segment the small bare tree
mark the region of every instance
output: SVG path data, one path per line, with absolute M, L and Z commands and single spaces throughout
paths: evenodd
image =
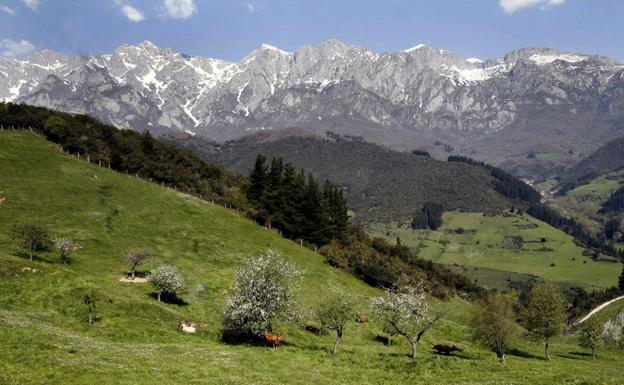
M 162 265 L 150 273 L 148 279 L 149 281 L 157 291 L 157 298 L 160 303 L 161 301 L 161 294 L 167 294 L 175 297 L 185 292 L 185 281 L 184 279 L 176 267 L 168 265 Z
M 405 287 L 399 290 L 387 290 L 384 296 L 373 298 L 372 303 L 373 307 L 373 311 L 383 323 L 384 330 L 391 335 L 401 335 L 410 343 L 412 350 L 412 358 L 416 358 L 417 352 L 417 345 L 424 334 L 428 330 L 440 319 L 440 315 L 433 318 L 429 318 L 429 308 L 426 298 L 426 293 L 423 282 L 419 282 L 417 285 Z
M 123 256 L 123 260 L 130 265 L 130 269 L 128 273 L 131 279 L 134 279 L 136 275 L 136 268 L 139 266 L 144 264 L 153 257 L 153 253 L 151 249 L 145 248 L 141 248 L 137 249 L 131 249 L 125 252 Z
M 83 298 L 83 302 L 87 308 L 87 321 L 91 326 L 96 322 L 97 318 L 97 312 L 96 303 L 98 299 L 99 295 L 98 294 L 97 289 L 92 286 L 87 286 L 84 290 Z
M 21 246 L 26 250 L 29 256 L 30 262 L 32 262 L 34 255 L 37 251 L 41 251 L 47 249 L 49 242 L 49 237 L 47 229 L 41 224 L 33 222 L 16 224 L 13 229 L 13 239 L 17 239 L 21 242 Z
M 353 319 L 353 311 L 354 305 L 353 301 L 348 294 L 334 292 L 325 298 L 321 299 L 315 310 L 316 316 L 320 323 L 322 328 L 326 328 L 336 332 L 336 338 L 332 350 L 332 354 L 336 354 L 338 346 L 343 336 L 346 326 L 351 319 Z
M 70 255 L 76 252 L 81 249 L 80 244 L 69 239 L 63 238 L 57 238 L 53 240 L 55 247 L 59 253 L 61 263 L 66 264 L 70 262 Z

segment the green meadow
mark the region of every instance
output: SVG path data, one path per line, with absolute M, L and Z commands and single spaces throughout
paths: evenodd
M 374 234 L 395 240 L 398 236 L 403 243 L 417 249 L 420 257 L 459 268 L 485 286 L 500 287 L 501 280 L 514 279 L 528 279 L 532 276 L 560 282 L 564 284 L 581 286 L 587 289 L 596 289 L 614 286 L 621 271 L 621 265 L 608 257 L 602 256 L 595 261 L 583 254 L 584 249 L 574 243 L 572 237 L 551 226 L 525 214 L 511 213 L 494 216 L 487 216 L 477 213 L 446 212 L 443 217 L 443 225 L 437 230 L 414 230 L 407 226 L 379 226 L 373 229 Z M 480 272 L 476 268 L 485 269 Z
M 624 368 L 621 356 L 602 349 L 594 362 L 585 350 L 576 347 L 576 335 L 568 335 L 552 342 L 552 361 L 542 360 L 542 346 L 518 339 L 506 365 L 499 364 L 494 354 L 472 343 L 466 321 L 472 304 L 459 298 L 433 302 L 434 310 L 444 312 L 444 319 L 421 341 L 418 359 L 411 360 L 407 343 L 396 338 L 390 347 L 377 342 L 374 337 L 382 333 L 373 317 L 368 325 L 350 323 L 337 356 L 329 354 L 333 338 L 329 333 L 319 337 L 304 331 L 302 325 L 313 322 L 308 309 L 328 290 L 342 290 L 357 298 L 360 313 L 369 313 L 369 299 L 381 292 L 326 264 L 322 257 L 259 226 L 238 213 L 123 174 L 115 173 L 61 153 L 55 145 L 27 132 L 1 132 L 0 137 L 0 198 L 6 198 L 0 207 L 0 385 L 45 384 L 475 384 L 623 384 Z M 539 222 L 536 228 L 517 228 L 534 221 L 526 217 L 488 218 L 479 215 L 449 213 L 442 230 L 403 240 L 426 244 L 420 255 L 437 261 L 534 274 L 562 281 L 574 281 L 589 287 L 607 287 L 620 271 L 609 262 L 591 262 L 566 236 Z M 286 344 L 275 350 L 261 346 L 224 344 L 220 338 L 220 314 L 237 267 L 247 257 L 260 254 L 268 248 L 278 251 L 305 272 L 300 297 L 300 321 L 276 325 L 276 331 L 286 337 Z M 151 288 L 145 283 L 123 283 L 118 280 L 129 268 L 120 260 L 123 251 L 132 247 L 152 247 L 157 257 L 139 270 L 143 273 L 164 262 L 177 266 L 186 279 L 189 291 L 178 304 L 156 302 Z M 71 237 L 83 246 L 68 265 L 60 264 L 54 251 L 41 252 L 31 264 L 10 235 L 14 223 L 36 219 L 47 226 L 52 236 Z M 92 326 L 85 322 L 86 310 L 82 300 L 85 284 L 98 288 L 97 308 L 100 319 Z M 517 252 L 498 247 L 506 229 L 522 233 L 526 251 Z M 433 343 L 453 343 L 463 347 L 463 352 L 450 357 L 434 355 L 430 350 Z M 176 329 L 177 322 L 187 319 L 208 324 L 207 329 L 191 336 Z M 449 231 L 461 226 L 468 230 L 479 226 L 489 231 L 455 236 Z M 194 289 L 200 283 L 207 289 L 201 296 Z M 535 250 L 541 247 L 554 248 L 550 254 Z M 546 242 L 532 242 L 543 236 Z

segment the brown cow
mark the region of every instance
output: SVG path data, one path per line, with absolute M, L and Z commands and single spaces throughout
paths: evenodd
M 457 351 L 462 352 L 462 350 L 454 345 L 450 346 L 441 344 L 437 344 L 433 346 L 433 350 L 437 353 L 439 354 L 450 355 L 453 351 Z
M 364 324 L 368 324 L 369 320 L 368 316 L 365 314 L 359 314 L 357 318 L 357 322 Z
M 264 341 L 267 345 L 271 346 L 274 349 L 280 346 L 280 344 L 285 340 L 282 336 L 274 334 L 270 332 L 265 332 L 261 334 L 260 335 L 260 336 Z

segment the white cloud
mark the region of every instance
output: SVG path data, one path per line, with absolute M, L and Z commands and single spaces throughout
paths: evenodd
M 194 0 L 164 0 L 162 8 L 162 16 L 166 18 L 185 19 L 190 17 L 197 13 L 197 9 Z
M 510 14 L 518 11 L 525 8 L 538 7 L 543 10 L 549 8 L 561 5 L 566 1 L 564 0 L 500 0 L 499 4 L 503 11 Z
M 35 50 L 35 46 L 27 40 L 16 41 L 6 38 L 1 40 L 0 41 L 0 56 L 7 57 L 20 57 L 25 56 L 31 53 Z
M 254 12 L 256 9 L 255 5 L 252 3 L 246 3 L 245 5 L 246 9 L 250 12 Z
M 130 5 L 126 4 L 120 0 L 116 0 L 115 3 L 119 8 L 122 13 L 132 22 L 139 22 L 145 20 L 145 17 L 142 11 Z
M 0 5 L 0 11 L 9 15 L 14 16 L 17 14 L 17 11 L 14 9 L 8 6 L 4 5 Z
M 25 5 L 34 11 L 36 11 L 40 5 L 41 4 L 41 0 L 21 0 Z

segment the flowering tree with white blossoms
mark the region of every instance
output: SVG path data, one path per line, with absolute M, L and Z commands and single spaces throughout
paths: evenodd
M 294 315 L 295 299 L 297 290 L 302 279 L 302 273 L 295 268 L 292 264 L 282 258 L 280 254 L 268 249 L 264 254 L 256 258 L 249 258 L 237 272 L 232 293 L 225 306 L 223 321 L 224 331 L 235 335 L 255 334 L 267 331 L 271 332 L 275 319 L 292 319 Z
M 185 281 L 184 279 L 176 267 L 168 265 L 161 265 L 148 276 L 148 280 L 154 287 L 157 291 L 157 298 L 160 303 L 161 299 L 161 294 L 165 293 L 166 294 L 176 296 L 185 292 Z
M 383 296 L 372 298 L 373 311 L 382 322 L 385 331 L 392 335 L 401 335 L 410 343 L 412 350 L 412 358 L 416 358 L 418 342 L 427 330 L 436 322 L 440 319 L 440 315 L 433 318 L 429 318 L 429 307 L 426 299 L 427 295 L 423 283 L 420 282 L 414 286 L 408 286 L 398 290 L 387 290 Z
M 624 313 L 620 313 L 615 319 L 609 320 L 603 325 L 603 329 L 602 333 L 604 341 L 607 346 L 614 347 L 624 352 Z
M 57 238 L 53 240 L 54 244 L 59 253 L 61 262 L 64 264 L 69 263 L 71 254 L 81 249 L 80 244 L 69 239 L 63 238 Z

